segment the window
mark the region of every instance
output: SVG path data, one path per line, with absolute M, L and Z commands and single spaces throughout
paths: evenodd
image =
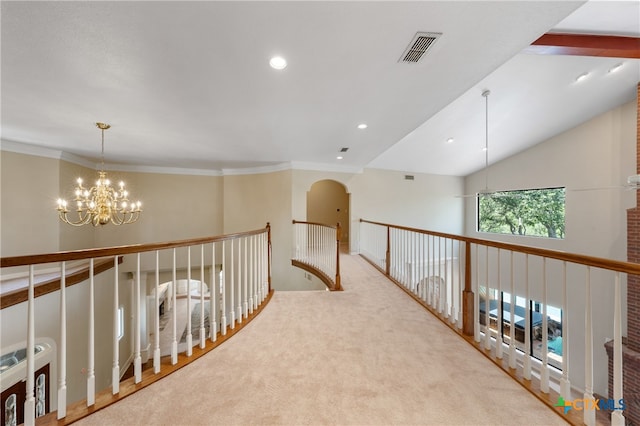
M 514 313 L 513 322 L 511 318 L 511 294 L 503 291 L 499 297 L 496 289 L 490 289 L 489 328 L 492 336 L 496 338 L 500 335 L 505 343 L 509 345 L 512 325 L 514 329 L 514 344 L 517 349 L 524 352 L 526 348 L 525 343 L 526 309 L 527 303 L 525 298 L 515 295 Z M 546 314 L 547 318 L 547 354 L 548 364 L 562 370 L 562 338 L 563 332 L 562 309 L 547 304 Z M 530 320 L 530 355 L 542 359 L 543 332 L 543 303 L 531 300 L 529 304 Z M 486 288 L 481 286 L 479 290 L 479 321 L 481 325 L 486 327 Z M 502 306 L 502 324 L 498 324 L 498 306 Z
M 545 189 L 536 189 L 494 192 L 486 194 L 480 194 L 477 198 L 478 202 L 477 209 L 477 226 L 478 232 L 509 234 L 563 239 L 565 230 L 565 188 L 549 188 Z

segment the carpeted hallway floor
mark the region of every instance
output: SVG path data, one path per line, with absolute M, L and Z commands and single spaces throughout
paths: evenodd
M 128 425 L 138 424 L 195 425 L 199 424 L 228 425 L 266 424 L 271 425 L 548 425 L 566 424 L 562 418 L 536 399 L 358 256 L 341 255 L 343 292 L 276 292 L 271 302 L 257 318 L 226 343 L 192 364 L 125 399 L 80 421 L 82 425 Z

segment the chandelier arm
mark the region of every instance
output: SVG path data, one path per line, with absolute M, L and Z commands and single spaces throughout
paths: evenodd
M 68 216 L 68 211 L 64 210 L 60 210 L 59 212 L 59 216 L 62 221 L 72 226 L 79 227 L 85 225 L 89 223 L 91 219 L 91 215 L 87 214 L 83 217 L 80 212 L 79 215 L 79 220 L 77 221 L 71 221 Z

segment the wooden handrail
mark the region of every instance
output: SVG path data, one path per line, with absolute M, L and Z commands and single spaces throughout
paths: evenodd
M 21 303 L 27 300 L 28 292 L 28 277 L 20 278 L 25 283 L 22 287 L 16 290 L 1 294 L 0 301 L 0 309 L 4 309 L 11 306 Z M 57 274 L 52 278 L 46 279 L 40 282 L 36 282 L 34 286 L 34 297 L 38 297 L 60 290 L 61 276 Z M 90 271 L 89 264 L 74 272 L 67 274 L 65 278 L 65 286 L 69 287 L 89 279 Z M 94 265 L 94 275 L 97 275 L 114 267 L 114 258 L 98 260 Z M 123 256 L 118 256 L 118 264 L 123 263 Z
M 270 228 L 267 223 L 267 227 L 251 231 L 214 236 L 165 242 L 110 247 L 69 251 L 64 251 L 44 254 L 26 255 L 0 258 L 0 268 L 30 265 L 95 258 L 120 256 L 121 255 L 153 251 L 210 243 L 235 239 L 240 237 L 260 234 L 264 232 L 270 232 Z
M 341 226 L 340 225 L 338 222 L 337 226 L 334 226 L 322 223 L 316 222 L 298 221 L 294 219 L 292 222 L 294 224 L 300 224 L 315 225 L 329 228 L 333 229 L 337 229 Z
M 601 268 L 633 275 L 640 275 L 640 264 L 621 261 L 579 254 L 564 252 L 556 250 L 546 249 L 482 239 L 432 231 L 428 231 L 419 229 L 360 219 L 360 222 L 383 226 L 396 229 L 409 231 L 424 234 L 452 239 L 472 244 L 476 244 L 528 254 L 562 261 L 566 261 L 593 267 Z

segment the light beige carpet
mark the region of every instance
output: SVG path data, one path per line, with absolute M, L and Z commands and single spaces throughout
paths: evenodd
M 79 424 L 114 425 L 142 424 L 191 425 L 203 424 L 228 425 L 270 424 L 303 425 L 549 425 L 566 424 L 562 418 L 536 399 L 359 257 L 342 255 L 343 292 L 277 292 L 263 313 L 232 339 L 194 363 L 116 404 L 85 418 Z

